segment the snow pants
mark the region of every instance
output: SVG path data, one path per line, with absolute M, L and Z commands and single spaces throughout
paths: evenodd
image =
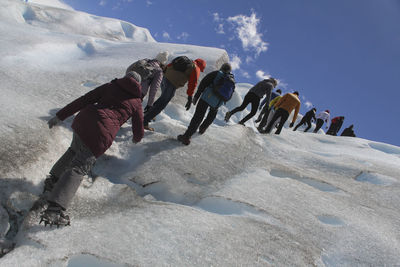
M 231 114 L 232 115 L 239 111 L 243 111 L 247 106 L 247 105 L 251 103 L 251 112 L 246 116 L 238 123 L 243 124 L 248 120 L 254 116 L 257 112 L 258 107 L 260 102 L 260 97 L 258 97 L 255 93 L 251 92 L 250 92 L 248 93 L 247 93 L 244 99 L 242 104 L 238 107 L 237 107 L 230 112 Z
M 315 133 L 319 132 L 318 131 L 322 126 L 324 122 L 323 120 L 318 118 L 316 122 L 316 126 L 313 132 Z
M 175 94 L 176 88 L 164 77 L 161 84 L 161 90 L 162 92 L 160 96 L 154 103 L 152 107 L 145 113 L 144 118 L 144 126 L 147 126 L 151 120 L 157 116 L 168 104 Z
M 184 135 L 189 138 L 196 132 L 199 127 L 204 132 L 212 123 L 216 117 L 218 110 L 218 108 L 212 108 L 207 102 L 200 98 L 197 104 L 197 106 L 195 112 L 191 121 Z M 205 120 L 203 122 L 203 119 L 209 107 L 209 111 L 207 116 Z
M 266 133 L 270 133 L 272 129 L 272 128 L 277 120 L 280 119 L 280 124 L 279 122 L 278 128 L 275 133 L 276 134 L 280 134 L 281 130 L 282 130 L 283 126 L 287 120 L 289 116 L 289 112 L 281 108 L 279 108 L 274 114 L 271 120 L 268 124 L 266 129 Z
M 82 181 L 84 176 L 89 174 L 96 160 L 96 158 L 86 145 L 81 140 L 77 134 L 73 133 L 73 138 L 70 146 L 64 154 L 55 164 L 49 173 L 53 175 L 58 179 L 48 198 L 48 201 L 53 202 L 61 206 L 62 208 L 67 209 L 71 202 L 76 192 Z
M 307 128 L 303 131 L 306 132 L 310 129 L 312 125 L 311 123 L 311 119 L 305 119 L 304 116 L 298 124 L 297 124 L 293 130 L 294 131 L 296 131 L 298 127 L 299 127 L 304 124 L 307 124 Z

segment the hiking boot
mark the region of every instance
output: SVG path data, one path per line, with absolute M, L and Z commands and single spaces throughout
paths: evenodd
M 150 131 L 154 131 L 154 128 L 151 127 L 147 125 L 146 126 L 145 124 L 144 129 Z
M 225 115 L 225 121 L 228 122 L 231 116 L 231 112 L 228 111 Z
M 200 127 L 199 130 L 199 134 L 204 134 L 206 130 L 206 128 L 204 128 Z
M 52 204 L 41 214 L 40 219 L 41 219 L 39 223 L 40 225 L 43 221 L 45 226 L 46 227 L 49 223 L 50 227 L 54 225 L 56 225 L 58 229 L 59 226 L 65 226 L 70 225 L 70 221 L 69 216 L 65 214 L 65 213 L 61 207 L 57 205 Z
M 177 140 L 179 140 L 182 144 L 187 145 L 191 144 L 190 143 L 190 138 L 189 138 L 184 135 L 178 135 Z

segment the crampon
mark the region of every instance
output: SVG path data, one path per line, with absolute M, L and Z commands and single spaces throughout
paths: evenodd
M 49 206 L 41 215 L 39 225 L 43 222 L 45 226 L 50 225 L 50 227 L 54 225 L 58 228 L 60 227 L 58 226 L 70 226 L 70 220 L 69 216 L 64 213 L 59 207 L 53 207 Z

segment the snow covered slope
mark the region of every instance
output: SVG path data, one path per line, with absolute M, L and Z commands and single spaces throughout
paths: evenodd
M 113 145 L 105 155 L 99 158 L 94 169 L 95 179 L 87 178 L 80 187 L 69 211 L 72 221 L 72 226 L 56 229 L 39 225 L 37 216 L 23 217 L 42 189 L 44 179 L 52 165 L 67 148 L 71 140 L 70 118 L 50 131 L 45 123 L 61 107 L 99 85 L 123 74 L 127 66 L 138 58 L 153 57 L 160 51 L 169 51 L 171 59 L 178 55 L 204 58 L 208 65 L 204 74 L 215 69 L 229 58 L 222 49 L 154 42 L 149 32 L 130 24 L 139 34 L 126 35 L 120 21 L 97 17 L 65 8 L 58 8 L 15 1 L 0 0 L 0 91 L 0 130 L 2 138 L 0 142 L 0 231 L 2 255 L 0 266 L 310 266 L 394 266 L 400 262 L 400 147 L 358 138 L 328 136 L 284 129 L 280 135 L 259 135 L 251 121 L 245 127 L 236 124 L 246 112 L 235 114 L 227 125 L 223 120 L 226 111 L 238 105 L 251 85 L 239 83 L 235 95 L 227 106 L 221 107 L 215 122 L 204 135 L 194 135 L 190 146 L 183 146 L 174 138 L 184 132 L 194 112 L 194 106 L 188 112 L 183 107 L 187 99 L 182 88 L 153 125 L 157 132 L 147 132 L 141 143 L 135 145 L 130 142 L 132 134 L 128 124 L 121 129 Z M 91 23 L 97 23 L 100 32 L 94 31 Z

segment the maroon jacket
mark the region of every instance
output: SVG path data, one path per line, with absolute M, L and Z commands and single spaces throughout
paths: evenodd
M 80 111 L 74 119 L 72 125 L 74 131 L 91 151 L 96 158 L 103 154 L 111 145 L 117 133 L 122 125 L 132 116 L 132 129 L 135 141 L 138 142 L 142 139 L 144 134 L 143 121 L 143 114 L 141 100 L 141 86 L 133 79 L 129 77 L 125 77 L 120 79 L 115 79 L 111 82 L 98 87 L 72 102 L 56 113 L 58 119 L 63 120 L 77 112 Z

